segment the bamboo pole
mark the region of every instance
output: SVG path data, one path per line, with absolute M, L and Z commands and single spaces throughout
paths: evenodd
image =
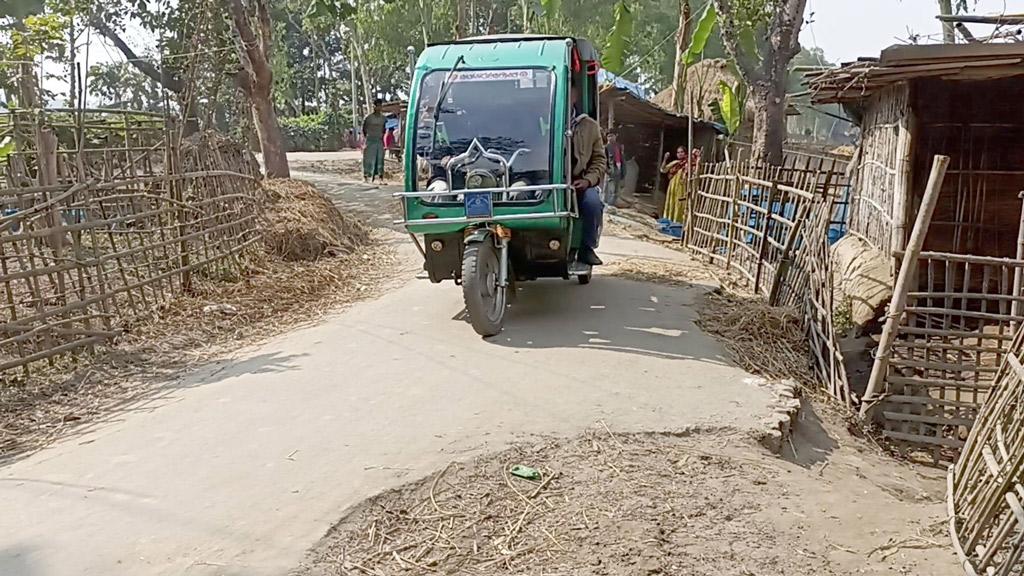
M 897 327 L 902 317 L 906 303 L 906 297 L 910 289 L 911 280 L 915 275 L 916 263 L 923 247 L 926 234 L 940 194 L 946 170 L 950 160 L 948 156 L 936 155 L 918 214 L 904 253 L 875 359 L 863 399 L 860 413 L 862 417 L 867 415 L 874 402 L 888 370 L 892 349 L 897 333 Z
M 899 124 L 896 151 L 897 172 L 894 184 L 893 197 L 892 220 L 894 224 L 891 240 L 890 251 L 895 252 L 903 249 L 906 238 L 906 229 L 908 210 L 912 169 L 913 135 L 911 124 L 913 120 L 909 113 Z
M 1017 241 L 1016 259 L 1020 260 L 1024 259 L 1024 201 L 1022 202 Z M 1022 278 L 1022 271 L 1020 267 L 1016 267 L 1014 271 L 1013 290 L 1013 296 L 1020 295 L 1024 278 Z M 1016 317 L 1020 316 L 1020 302 L 1014 301 L 1012 305 L 1012 315 Z M 1019 322 L 1014 321 L 1012 325 L 1012 330 L 1015 334 L 1019 326 Z M 1019 193 L 1018 197 L 1024 200 L 1024 190 Z
M 767 199 L 767 209 L 764 215 L 764 225 L 761 234 L 761 242 L 759 247 L 754 284 L 754 293 L 758 294 L 760 290 L 763 270 L 766 259 L 771 230 L 775 227 L 770 225 L 772 224 L 773 204 L 777 194 L 777 185 L 773 182 L 769 189 Z M 760 197 L 757 202 L 760 203 Z
M 657 159 L 657 167 L 655 177 L 654 199 L 657 200 L 661 192 L 661 180 L 662 168 L 665 164 L 664 155 L 664 124 L 659 129 L 659 135 Z M 666 203 L 668 202 L 667 193 L 666 195 Z
M 799 237 L 801 229 L 807 217 L 807 211 L 811 204 L 803 204 L 800 208 L 795 218 L 795 222 L 790 230 L 783 248 L 777 270 L 770 289 L 768 301 L 770 306 L 777 306 L 782 283 L 789 272 L 792 262 L 791 254 L 796 244 L 796 239 Z

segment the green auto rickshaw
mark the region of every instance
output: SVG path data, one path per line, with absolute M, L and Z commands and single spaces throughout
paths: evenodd
M 542 278 L 576 278 L 580 284 L 590 283 L 592 269 L 575 258 L 581 243 L 580 210 L 576 192 L 571 188 L 571 115 L 575 112 L 598 118 L 598 54 L 587 40 L 558 36 L 500 35 L 465 39 L 427 46 L 414 65 L 405 136 L 404 191 L 396 194 L 403 204 L 403 224 L 423 253 L 426 271 L 432 283 L 450 279 L 461 285 L 469 320 L 478 333 L 487 337 L 499 333 L 517 282 Z M 571 103 L 571 85 L 576 85 L 580 101 Z

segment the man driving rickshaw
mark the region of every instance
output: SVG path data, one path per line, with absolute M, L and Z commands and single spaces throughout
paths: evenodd
M 596 253 L 604 209 L 598 188 L 608 166 L 598 118 L 597 52 L 587 40 L 558 36 L 508 35 L 461 39 L 428 46 L 415 62 L 406 132 L 405 190 L 394 195 L 402 199 L 403 224 L 421 249 L 430 281 L 452 280 L 461 285 L 468 318 L 476 332 L 488 337 L 499 333 L 517 281 L 545 278 L 576 278 L 581 285 L 591 282 L 592 266 L 602 264 Z

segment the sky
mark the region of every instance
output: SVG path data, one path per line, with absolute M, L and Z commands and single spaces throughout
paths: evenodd
M 807 0 L 807 12 L 800 38 L 802 46 L 823 48 L 827 59 L 834 63 L 848 62 L 864 56 L 878 56 L 881 50 L 891 45 L 906 42 L 912 33 L 924 36 L 930 35 L 933 42 L 941 41 L 941 27 L 935 16 L 938 11 L 936 0 Z M 973 14 L 1024 14 L 1024 0 L 967 0 Z M 987 35 L 994 27 L 985 25 L 968 25 L 976 36 Z
M 807 11 L 800 39 L 803 46 L 823 48 L 826 58 L 833 63 L 848 62 L 864 56 L 878 56 L 881 50 L 893 44 L 906 43 L 912 34 L 923 36 L 921 43 L 941 41 L 941 27 L 935 16 L 938 10 L 936 0 L 807 0 Z M 968 0 L 974 14 L 1024 14 L 1024 0 Z M 89 43 L 88 64 L 123 60 L 119 52 L 94 34 Z M 151 39 L 137 26 L 130 26 L 124 37 L 140 53 Z M 978 37 L 990 33 L 992 26 L 972 25 L 971 29 Z M 55 82 L 46 86 L 53 90 L 66 90 L 66 85 Z M 86 62 L 84 46 L 79 55 L 79 61 Z

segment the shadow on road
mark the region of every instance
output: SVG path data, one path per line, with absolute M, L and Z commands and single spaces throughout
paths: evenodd
M 195 378 L 190 378 L 179 387 L 191 387 L 197 385 L 207 385 L 217 383 L 232 378 L 249 374 L 264 374 L 281 373 L 296 369 L 295 360 L 309 355 L 307 353 L 295 354 L 283 354 L 279 352 L 261 354 L 237 361 L 230 361 L 214 371 L 210 376 L 199 379 Z
M 0 574 L 7 576 L 34 576 L 41 573 L 31 568 L 27 558 L 32 552 L 32 548 L 20 547 L 16 547 L 9 548 L 0 548 Z
M 700 295 L 695 289 L 638 282 L 599 274 L 590 285 L 582 286 L 570 281 L 551 280 L 523 283 L 507 316 L 503 332 L 487 341 L 496 345 L 526 349 L 549 348 L 584 348 L 672 360 L 692 359 L 723 365 L 732 365 L 719 344 L 701 332 L 694 322 L 696 318 L 695 301 Z M 464 321 L 464 313 L 454 318 Z
M 812 403 L 806 400 L 802 400 L 797 420 L 794 424 L 791 444 L 783 446 L 782 455 L 785 460 L 805 468 L 810 468 L 818 464 L 828 461 L 833 453 L 839 446 L 826 429 Z
M 308 354 L 286 354 L 275 352 L 261 354 L 241 360 L 229 360 L 216 365 L 208 371 L 202 370 L 181 380 L 174 379 L 173 374 L 157 387 L 139 386 L 118 400 L 103 408 L 102 413 L 90 418 L 88 422 L 68 427 L 52 437 L 51 442 L 73 436 L 81 436 L 107 425 L 123 420 L 127 414 L 152 412 L 164 406 L 180 401 L 181 397 L 178 392 L 185 389 L 216 384 L 229 379 L 249 374 L 281 373 L 299 368 L 294 361 Z M 0 469 L 30 455 L 49 444 L 45 443 L 6 454 L 0 457 Z M 6 576 L 6 572 L 0 571 L 0 576 Z

